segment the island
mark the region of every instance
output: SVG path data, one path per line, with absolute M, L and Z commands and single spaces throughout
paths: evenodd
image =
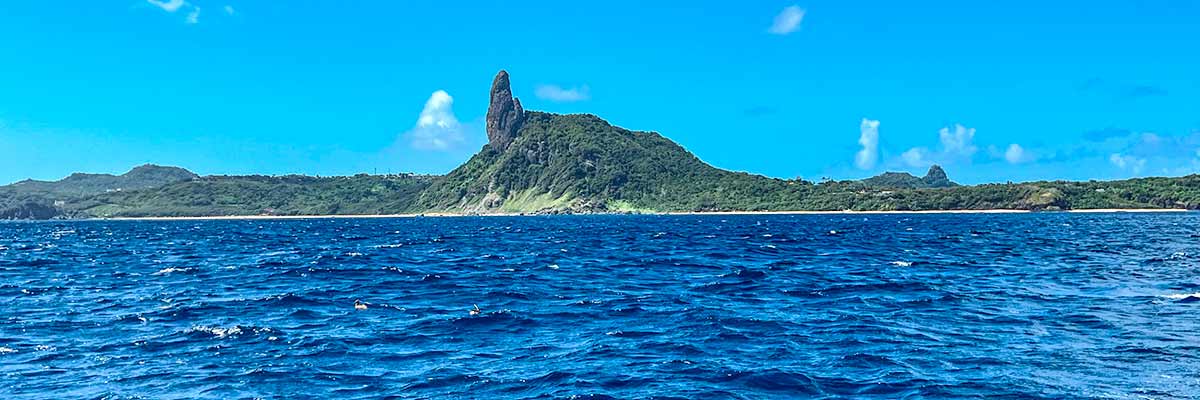
M 714 168 L 660 133 L 625 130 L 589 113 L 565 115 L 525 110 L 511 91 L 509 74 L 501 70 L 493 80 L 486 120 L 488 143 L 466 162 L 445 175 L 390 174 L 319 177 L 297 175 L 200 176 L 181 168 L 143 164 L 122 175 L 77 173 L 58 181 L 23 181 L 0 187 L 0 219 L 66 219 L 162 217 L 423 215 L 581 214 L 587 213 L 869 212 L 1005 210 L 1014 211 L 1124 210 L 1200 210 L 1200 175 L 1086 182 L 1056 181 L 958 185 L 936 164 L 923 177 L 893 172 L 862 180 L 812 182 L 800 179 L 781 179 Z

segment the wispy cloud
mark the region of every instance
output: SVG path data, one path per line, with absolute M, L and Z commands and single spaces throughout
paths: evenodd
M 189 24 L 196 24 L 200 21 L 198 20 L 200 13 L 201 8 L 193 6 L 192 10 L 187 16 L 185 21 Z
M 555 85 L 543 84 L 536 87 L 535 92 L 535 96 L 539 98 L 556 102 L 576 102 L 590 99 L 590 88 L 586 85 L 578 87 L 566 88 Z
M 880 121 L 863 118 L 860 124 L 860 137 L 858 141 L 862 148 L 855 154 L 855 165 L 860 169 L 865 170 L 869 170 L 874 168 L 878 160 L 879 129 Z
M 786 35 L 794 32 L 799 29 L 806 12 L 807 11 L 796 5 L 792 5 L 784 8 L 780 13 L 775 16 L 773 23 L 768 30 L 769 33 L 777 35 Z
M 453 98 L 446 92 L 441 89 L 432 94 L 426 102 L 415 127 L 407 133 L 412 147 L 421 150 L 435 150 L 439 151 L 448 150 L 465 142 L 462 126 L 454 115 L 452 110 Z
M 235 15 L 236 12 L 234 8 L 230 5 L 225 5 L 223 8 L 224 12 L 228 15 Z
M 1146 159 L 1119 153 L 1114 153 L 1110 155 L 1109 159 L 1111 163 L 1120 169 L 1130 171 L 1134 175 L 1139 175 L 1146 165 Z
M 171 13 L 175 12 L 187 4 L 184 0 L 146 0 L 147 2 L 164 10 Z
M 201 8 L 184 0 L 145 0 L 150 4 L 159 8 L 168 13 L 175 13 L 181 10 L 188 10 L 184 21 L 189 24 L 198 24 Z

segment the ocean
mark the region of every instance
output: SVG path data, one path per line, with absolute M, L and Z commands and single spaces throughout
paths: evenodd
M 1200 214 L 1035 214 L 598 216 L 481 217 L 362 219 L 0 222 L 0 399 L 244 398 L 582 398 L 706 398 L 719 399 L 834 398 L 1183 399 L 1200 397 Z

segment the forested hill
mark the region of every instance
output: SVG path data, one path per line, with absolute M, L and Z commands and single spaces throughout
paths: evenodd
M 865 185 L 878 188 L 903 189 L 936 188 L 942 188 L 958 186 L 959 185 L 950 180 L 945 171 L 939 165 L 932 165 L 924 177 L 917 177 L 909 173 L 895 172 L 887 172 L 877 176 L 865 179 L 861 182 Z
M 76 173 L 57 181 L 25 180 L 8 185 L 0 186 L 0 219 L 42 219 L 67 216 L 72 207 L 92 197 L 107 193 L 142 190 L 160 187 L 168 184 L 196 179 L 197 175 L 185 169 L 147 164 L 136 167 L 122 175 Z
M 437 180 L 422 194 L 418 204 L 425 209 L 450 212 L 528 212 L 551 211 L 586 212 L 672 210 L 724 210 L 769 208 L 803 183 L 717 169 L 705 163 L 673 142 L 656 133 L 631 131 L 615 127 L 594 115 L 559 115 L 529 111 L 515 139 L 503 150 L 490 145 L 443 178 Z
M 166 184 L 198 178 L 199 176 L 183 168 L 147 164 L 136 167 L 121 175 L 76 173 L 57 181 L 48 181 L 26 180 L 4 186 L 0 186 L 0 190 L 14 191 L 32 193 L 49 193 L 71 195 L 83 195 L 126 190 L 134 190 L 158 187 Z
M 1147 178 L 1105 182 L 1039 182 L 966 186 L 955 184 L 941 167 L 933 166 L 923 178 L 904 173 L 889 173 L 859 181 L 814 182 L 773 178 L 715 168 L 658 133 L 633 131 L 617 127 L 592 114 L 563 115 L 525 110 L 512 94 L 507 73 L 501 71 L 493 81 L 486 123 L 489 143 L 460 167 L 443 176 L 410 175 L 360 175 L 341 177 L 274 176 L 199 176 L 175 167 L 142 166 L 122 175 L 76 174 L 57 182 L 26 181 L 0 187 L 0 219 L 24 219 L 168 216 L 284 215 L 439 213 L 475 214 L 709 211 L 878 211 L 1006 209 L 1035 211 L 1107 208 L 1200 208 L 1200 175 L 1171 178 Z

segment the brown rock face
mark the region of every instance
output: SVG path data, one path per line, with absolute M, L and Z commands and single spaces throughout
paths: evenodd
M 499 151 L 504 151 L 515 138 L 520 127 L 524 120 L 524 111 L 518 99 L 513 97 L 510 87 L 509 76 L 506 71 L 501 70 L 494 79 L 491 89 L 490 103 L 486 117 L 486 128 L 490 146 Z

